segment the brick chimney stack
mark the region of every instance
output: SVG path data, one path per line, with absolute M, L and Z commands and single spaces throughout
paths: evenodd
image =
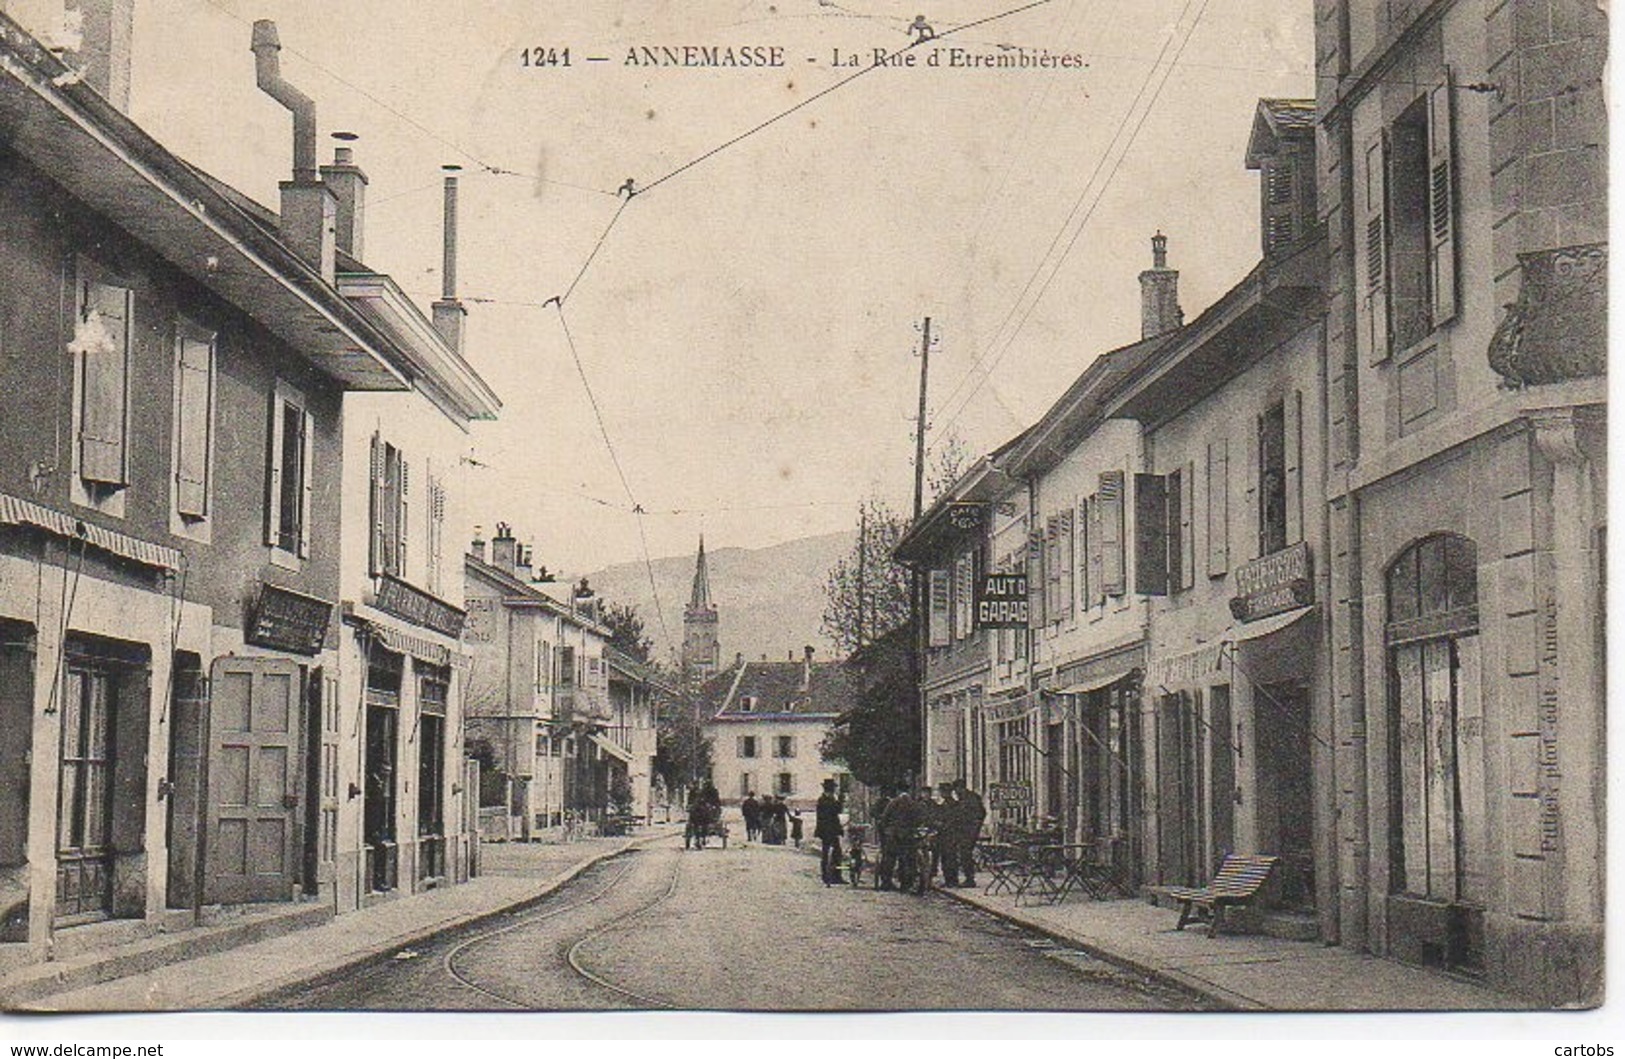
M 491 542 L 491 558 L 490 565 L 506 573 L 512 574 L 517 557 L 517 543 L 508 524 L 498 522 L 496 532 Z
M 810 690 L 813 666 L 813 659 L 815 651 L 814 647 L 807 644 L 804 648 L 804 665 L 802 685 L 802 691 Z
M 341 142 L 334 148 L 333 163 L 320 167 L 319 171 L 322 182 L 331 190 L 336 200 L 335 221 L 336 248 L 359 260 L 364 257 L 364 241 L 363 236 L 365 191 L 368 181 L 366 174 L 355 162 L 353 149 L 348 143 L 356 138 L 353 133 L 339 132 L 332 135 Z
M 1152 237 L 1153 267 L 1139 274 L 1142 291 L 1142 339 L 1151 338 L 1177 329 L 1183 325 L 1183 313 L 1178 300 L 1178 271 L 1167 267 L 1167 237 L 1159 231 Z

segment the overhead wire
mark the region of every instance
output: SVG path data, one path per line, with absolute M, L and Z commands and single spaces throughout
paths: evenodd
M 1148 103 L 1142 110 L 1120 153 L 1116 157 L 1087 210 L 1073 231 L 1065 246 L 1034 297 L 1030 300 L 1013 329 L 1009 331 L 998 353 L 976 380 L 954 411 L 943 425 L 943 430 L 956 423 L 974 397 L 991 377 L 994 370 L 1008 353 L 1028 320 L 1041 302 L 1082 233 L 1095 212 L 1132 147 L 1161 94 L 1180 56 L 1194 35 L 1209 4 L 1209 0 L 1200 0 L 1200 5 L 1175 53 L 1173 62 L 1161 67 L 1162 76 Z M 982 362 L 993 350 L 1005 325 L 1001 324 L 987 348 L 962 378 L 961 385 L 973 376 Z M 1031 284 L 1043 270 L 1049 256 L 1048 250 L 1024 290 L 1012 307 L 1012 312 L 1006 316 L 1006 322 L 1014 316 Z M 1052 241 L 1051 250 L 1070 225 L 1071 217 L 1075 215 L 1090 185 L 1086 185 L 1085 190 L 1067 221 L 1057 233 L 1057 240 Z M 1149 71 L 1147 84 L 1159 68 L 1160 64 Z M 1112 153 L 1109 145 L 1102 157 L 1103 162 Z M 1188 12 L 1195 0 L 1188 0 L 1184 11 Z M 1132 106 L 1125 116 L 1125 123 L 1134 110 Z

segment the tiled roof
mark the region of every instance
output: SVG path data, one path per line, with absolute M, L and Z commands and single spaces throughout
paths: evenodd
M 744 662 L 733 666 L 707 681 L 700 693 L 708 712 L 716 719 L 739 721 L 758 717 L 829 716 L 840 714 L 852 706 L 854 687 L 850 676 L 841 662 L 813 662 L 810 689 L 803 686 L 806 677 L 804 661 Z M 753 700 L 750 710 L 743 707 L 747 699 Z
M 1265 98 L 1260 102 L 1269 112 L 1271 118 L 1279 127 L 1293 129 L 1310 128 L 1315 124 L 1316 110 L 1315 101 L 1306 99 Z

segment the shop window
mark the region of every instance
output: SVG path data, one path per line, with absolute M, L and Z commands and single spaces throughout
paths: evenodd
M 1437 535 L 1412 544 L 1389 568 L 1386 579 L 1389 676 L 1391 887 L 1394 891 L 1437 900 L 1482 903 L 1486 897 L 1487 836 L 1480 650 L 1478 632 L 1476 548 L 1470 540 L 1454 535 Z
M 419 683 L 418 793 L 419 880 L 441 879 L 446 873 L 445 824 L 445 732 L 450 673 L 442 668 L 424 665 Z
M 281 552 L 301 558 L 309 557 L 311 500 L 313 481 L 313 421 L 301 394 L 278 381 L 272 398 L 268 480 L 267 543 Z

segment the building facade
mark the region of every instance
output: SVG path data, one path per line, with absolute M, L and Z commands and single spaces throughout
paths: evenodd
M 1342 942 L 1415 963 L 1455 968 L 1555 1004 L 1600 999 L 1603 925 L 1603 533 L 1605 510 L 1606 121 L 1602 98 L 1607 16 L 1583 0 L 1464 1 L 1401 5 L 1352 0 L 1316 3 L 1320 206 L 1329 242 L 1331 296 L 1327 339 L 1332 650 L 1339 791 L 1338 867 Z
M 0 959 L 28 961 L 197 921 L 205 906 L 300 899 L 341 908 L 338 879 L 358 828 L 343 792 L 362 781 L 358 762 L 335 751 L 356 710 L 341 693 L 343 401 L 347 391 L 411 391 L 418 351 L 392 334 L 340 285 L 336 229 L 324 221 L 336 191 L 313 170 L 314 143 L 301 140 L 295 154 L 313 161 L 285 183 L 281 213 L 268 211 L 166 152 L 113 105 L 127 81 L 128 5 L 83 4 L 94 46 L 61 59 L 29 33 L 54 34 L 47 3 L 44 24 L 26 27 L 0 15 L 1 260 L 7 356 L 0 368 L 0 446 L 8 455 L 0 485 L 0 706 L 7 718 L 0 757 Z M 274 52 L 274 26 L 254 34 Z

